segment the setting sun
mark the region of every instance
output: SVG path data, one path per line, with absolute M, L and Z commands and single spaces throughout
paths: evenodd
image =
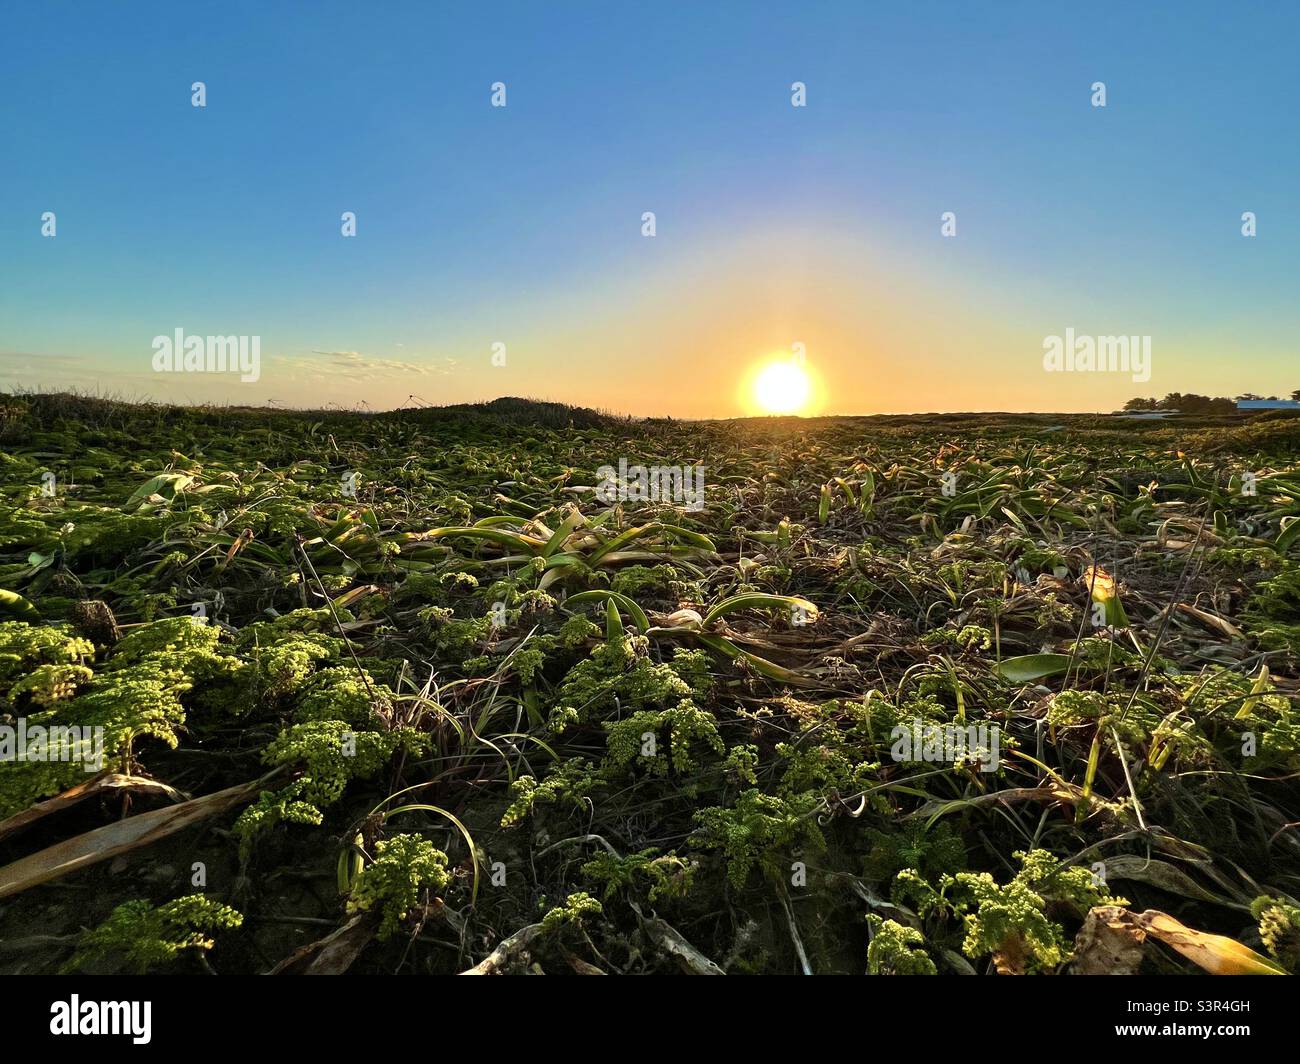
M 773 361 L 760 369 L 753 381 L 753 400 L 763 413 L 787 415 L 802 412 L 809 402 L 812 390 L 812 384 L 808 373 L 802 364 L 793 360 Z

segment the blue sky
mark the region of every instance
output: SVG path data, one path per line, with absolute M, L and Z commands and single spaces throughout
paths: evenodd
M 1110 409 L 1132 394 L 1281 392 L 1300 387 L 1300 82 L 1294 63 L 1300 4 L 619 4 L 450 4 L 7 5 L 0 17 L 0 386 L 61 384 L 169 399 L 394 406 L 413 393 L 432 403 L 532 394 L 637 413 L 725 417 L 742 411 L 736 388 L 747 364 L 803 341 L 834 412 L 923 409 Z M 255 384 L 152 374 L 150 339 L 180 327 L 190 333 L 259 334 L 266 368 Z M 1044 374 L 1042 338 L 1065 331 L 1153 336 L 1152 381 Z M 342 211 L 357 212 L 358 237 L 340 237 Z M 1256 211 L 1260 235 L 1242 238 L 1240 214 Z M 807 83 L 808 107 L 790 107 L 791 82 Z M 957 212 L 957 237 L 940 237 L 939 215 Z M 191 107 L 191 82 L 206 82 L 207 108 Z M 506 83 L 508 107 L 490 107 L 490 85 Z M 1090 106 L 1091 83 L 1106 82 L 1107 107 Z M 42 212 L 57 213 L 57 237 L 41 237 Z M 656 212 L 656 237 L 641 236 L 641 212 Z M 490 364 L 495 341 L 507 343 L 507 365 Z

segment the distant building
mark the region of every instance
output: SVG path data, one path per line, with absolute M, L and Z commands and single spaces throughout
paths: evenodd
M 1119 418 L 1149 420 L 1161 420 L 1180 413 L 1180 410 L 1161 410 L 1157 411 L 1116 411 L 1111 415 Z
M 1300 409 L 1300 402 L 1291 400 L 1271 399 L 1261 399 L 1257 400 L 1237 400 L 1237 407 L 1238 411 L 1253 410 L 1294 409 Z

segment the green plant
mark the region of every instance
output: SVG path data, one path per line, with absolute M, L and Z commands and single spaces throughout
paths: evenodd
M 742 793 L 731 807 L 716 807 L 699 810 L 693 815 L 697 826 L 691 842 L 702 848 L 720 850 L 726 863 L 728 880 L 738 889 L 744 886 L 753 868 L 758 865 L 767 876 L 780 879 L 787 874 L 796 847 L 805 847 L 814 853 L 825 848 L 825 840 L 812 815 L 817 801 L 810 795 L 789 798 L 763 794 L 756 788 Z
M 1300 906 L 1263 894 L 1251 903 L 1251 913 L 1259 926 L 1260 937 L 1270 954 L 1288 970 L 1294 973 L 1300 968 Z
M 919 930 L 898 923 L 892 920 L 885 920 L 875 914 L 870 914 L 866 917 L 872 934 L 867 954 L 867 973 L 871 975 L 935 975 L 937 971 L 934 963 L 921 947 L 924 943 L 924 937 Z
M 621 857 L 609 852 L 602 852 L 582 866 L 582 876 L 603 887 L 603 898 L 607 901 L 621 893 L 634 895 L 645 889 L 648 902 L 654 904 L 659 901 L 685 898 L 690 892 L 695 868 L 675 853 L 660 854 L 653 847 L 639 853 Z
M 391 937 L 418 903 L 422 894 L 438 895 L 445 891 L 451 881 L 446 854 L 418 835 L 400 834 L 376 843 L 376 855 L 373 862 L 364 866 L 353 883 L 347 906 L 349 912 L 378 911 L 381 915 L 379 935 L 382 940 Z
M 214 936 L 217 932 L 239 928 L 244 920 L 240 913 L 201 894 L 196 894 L 176 899 L 156 907 L 143 900 L 131 901 L 118 906 L 101 925 L 80 935 L 75 954 L 65 967 L 65 971 L 74 971 L 92 962 L 120 956 L 127 967 L 139 973 L 170 964 L 187 953 L 204 954 L 215 946 Z
M 1101 905 L 1127 905 L 1124 899 L 1111 897 L 1093 881 L 1092 872 L 1082 867 L 1063 867 L 1059 859 L 1044 849 L 1015 853 L 1022 866 L 1008 882 L 1000 884 L 987 872 L 961 872 L 941 875 L 936 889 L 912 868 L 897 874 L 895 896 L 913 904 L 922 918 L 951 915 L 962 917 L 965 935 L 960 948 L 974 961 L 991 955 L 999 970 L 1009 973 L 1058 968 L 1070 957 L 1070 938 L 1053 916 L 1070 916 L 1081 920 L 1091 908 Z

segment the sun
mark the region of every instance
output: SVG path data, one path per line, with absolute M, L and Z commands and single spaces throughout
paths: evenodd
M 809 373 L 799 361 L 786 359 L 771 362 L 760 369 L 754 378 L 752 387 L 753 399 L 760 410 L 768 414 L 787 415 L 798 413 L 806 407 L 812 394 L 812 383 Z

